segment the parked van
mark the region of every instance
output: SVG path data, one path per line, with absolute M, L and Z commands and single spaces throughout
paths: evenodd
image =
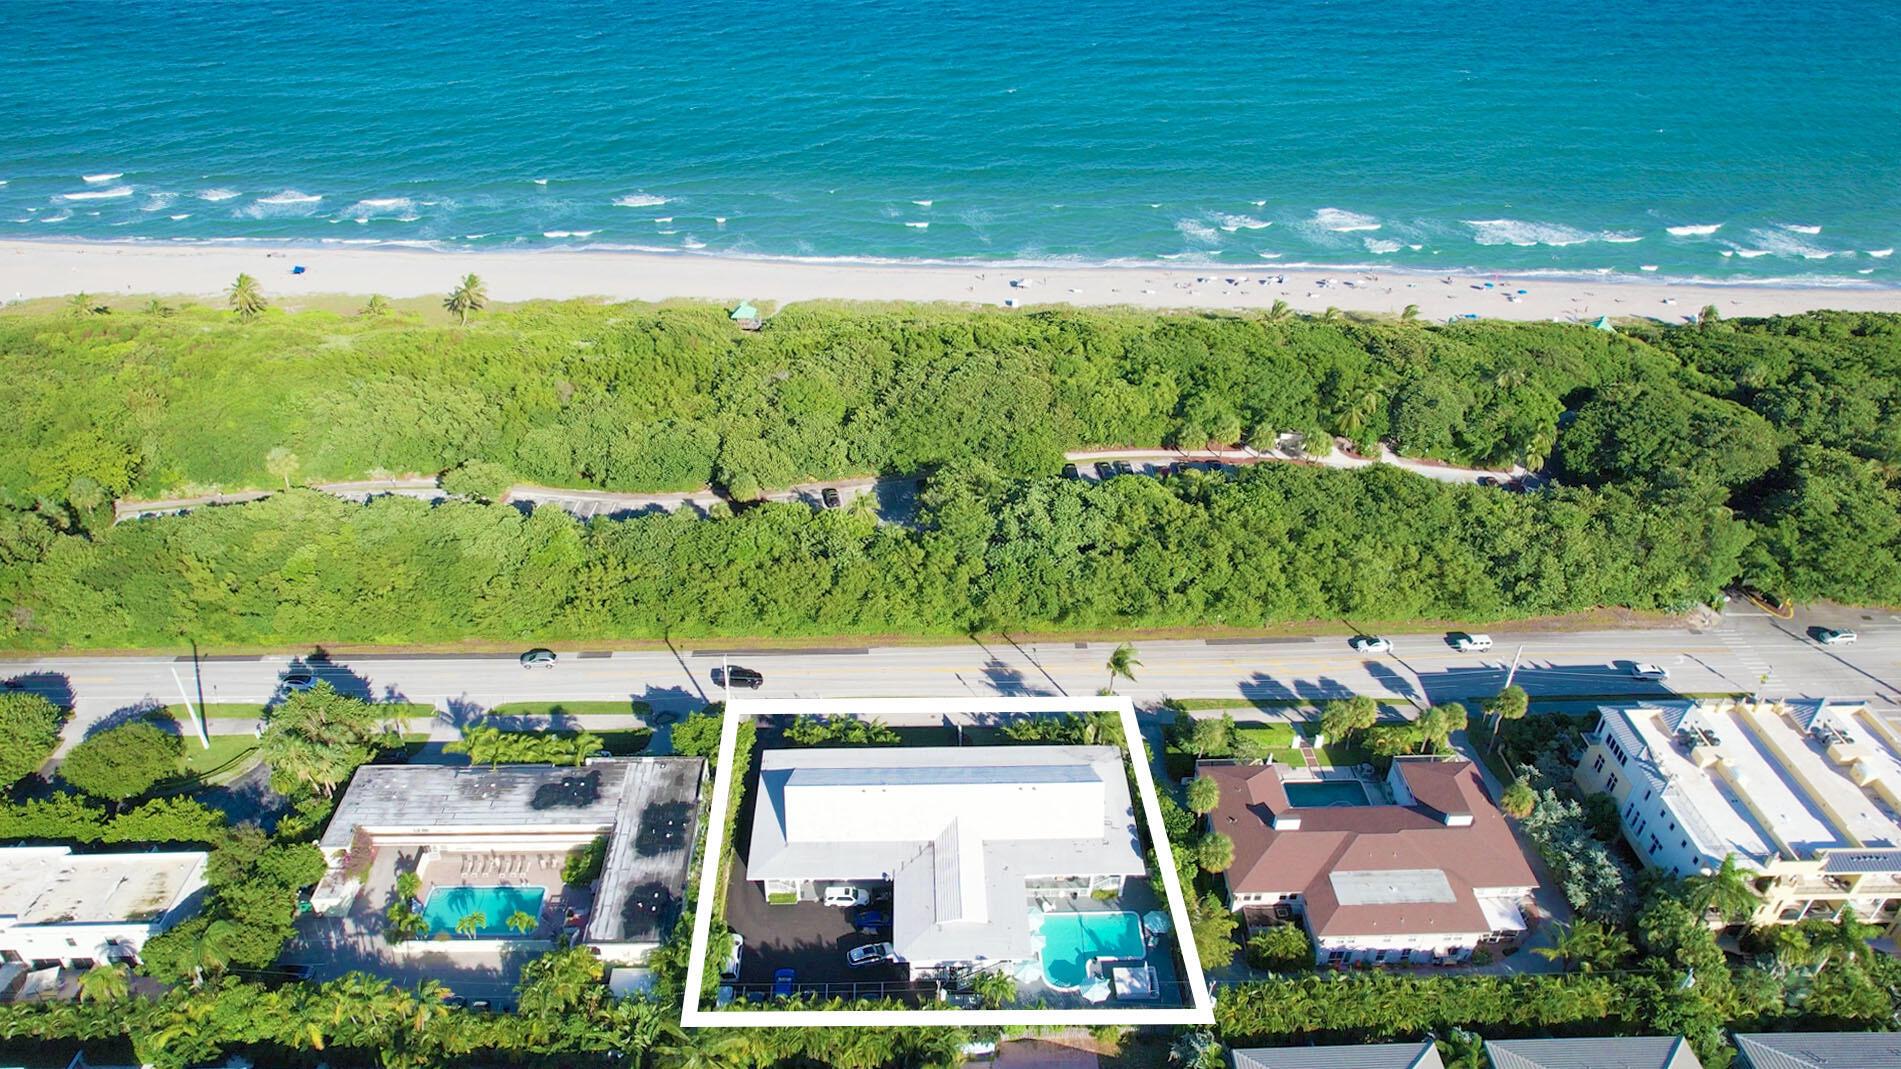
M 1493 640 L 1488 634 L 1455 633 L 1452 637 L 1452 645 L 1460 652 L 1482 652 L 1490 650 L 1493 645 Z

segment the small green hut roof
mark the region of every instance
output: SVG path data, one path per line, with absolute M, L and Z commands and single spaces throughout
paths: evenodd
M 743 302 L 731 311 L 730 316 L 731 320 L 759 319 L 759 313 L 756 307 L 747 302 Z

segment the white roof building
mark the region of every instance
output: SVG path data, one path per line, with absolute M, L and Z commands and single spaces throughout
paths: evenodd
M 1030 956 L 1029 895 L 1036 882 L 1140 875 L 1146 870 L 1119 748 L 1098 746 L 1003 746 L 989 747 L 790 749 L 764 752 L 746 876 L 772 886 L 803 886 L 814 881 L 875 880 L 893 884 L 893 940 L 898 956 L 912 963 L 1010 960 Z
M 194 914 L 201 904 L 206 852 L 74 854 L 64 846 L 0 848 L 0 957 L 9 962 L 101 962 L 135 959 L 146 940 Z

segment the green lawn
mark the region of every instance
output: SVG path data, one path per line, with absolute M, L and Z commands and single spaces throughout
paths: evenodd
M 1174 699 L 1175 704 L 1184 710 L 1193 711 L 1254 708 L 1266 711 L 1283 711 L 1287 709 L 1314 708 L 1315 702 L 1301 699 L 1197 698 Z
M 264 706 L 256 704 L 232 703 L 210 703 L 202 705 L 193 705 L 195 709 L 208 720 L 219 719 L 257 719 L 263 714 Z M 166 708 L 166 713 L 182 724 L 189 724 L 189 716 L 184 705 L 171 705 Z
M 632 715 L 644 717 L 650 714 L 651 706 L 643 701 L 567 701 L 563 702 L 527 702 L 505 703 L 490 710 L 491 715 L 504 716 L 529 716 Z
M 183 740 L 184 751 L 183 778 L 198 778 L 201 785 L 211 785 L 233 777 L 250 766 L 257 747 L 257 740 L 249 735 L 211 735 L 209 748 L 204 747 L 195 736 L 188 733 Z

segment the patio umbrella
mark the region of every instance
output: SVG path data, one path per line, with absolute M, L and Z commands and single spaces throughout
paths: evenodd
M 1110 997 L 1112 990 L 1110 983 L 1106 980 L 1098 980 L 1082 991 L 1082 998 L 1086 1001 L 1092 1003 L 1100 1003 L 1105 1001 Z
M 1160 910 L 1151 910 L 1144 914 L 1142 920 L 1143 927 L 1152 934 L 1161 934 L 1170 931 L 1172 923 L 1168 915 Z
M 1028 983 L 1040 979 L 1041 969 L 1039 962 L 1033 958 L 1024 960 L 1018 963 L 1014 970 L 1014 978 L 1021 983 Z

